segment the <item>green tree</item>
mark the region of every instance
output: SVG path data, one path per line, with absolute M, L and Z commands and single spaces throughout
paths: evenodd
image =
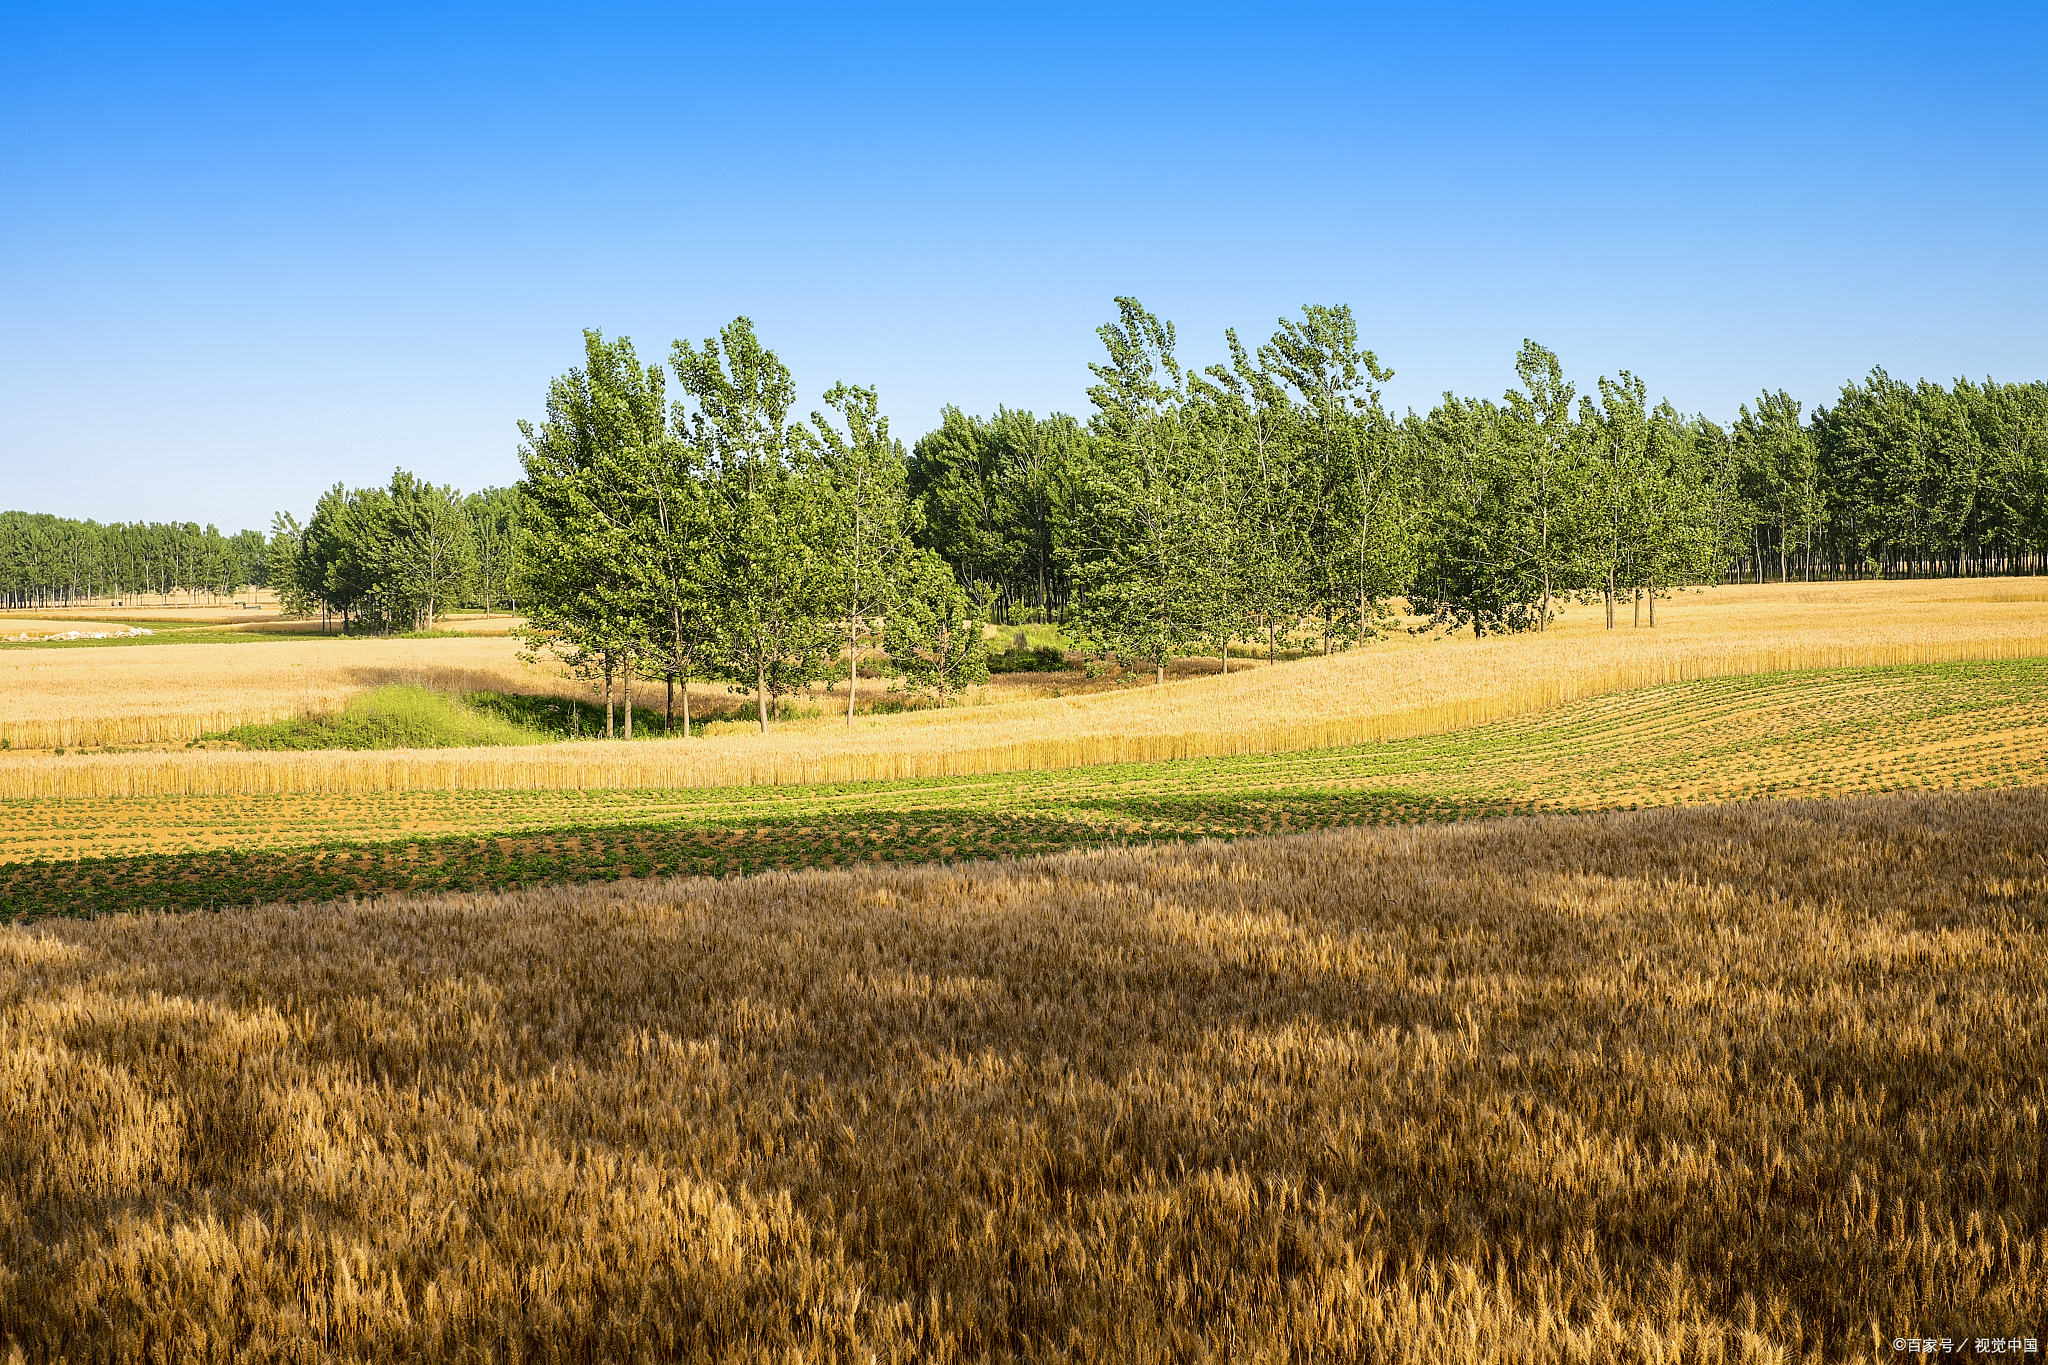
M 626 739 L 632 736 L 631 685 L 638 657 L 649 648 L 650 621 L 660 617 L 659 579 L 646 548 L 655 513 L 652 483 L 669 441 L 663 373 L 659 365 L 640 365 L 629 338 L 607 343 L 598 331 L 585 333 L 585 365 L 551 383 L 546 418 L 539 427 L 521 422 L 523 478 L 519 485 L 520 562 L 513 586 L 523 608 L 529 647 L 552 651 L 603 688 L 607 739 L 614 735 L 614 686 L 624 691 Z
M 987 594 L 979 588 L 960 584 L 951 568 L 934 551 L 918 551 L 906 564 L 884 623 L 884 645 L 893 666 L 903 675 L 909 688 L 931 695 L 943 705 L 972 684 L 988 680 L 988 662 L 984 636 L 987 619 Z
M 676 341 L 670 364 L 688 403 L 676 424 L 703 462 L 709 503 L 707 559 L 713 578 L 720 667 L 753 688 L 764 733 L 778 699 L 825 675 L 837 650 L 837 598 L 831 553 L 832 497 L 826 472 L 798 427 L 787 420 L 794 393 L 789 371 L 742 316 L 698 347 Z
M 1361 348 L 1350 308 L 1308 305 L 1299 321 L 1281 318 L 1277 333 L 1259 353 L 1264 366 L 1297 395 L 1285 430 L 1295 449 L 1291 464 L 1297 483 L 1292 512 L 1300 520 L 1296 572 L 1302 585 L 1304 612 L 1315 621 L 1327 655 L 1337 642 L 1374 638 L 1389 618 L 1388 600 L 1407 585 L 1415 569 L 1407 527 L 1404 480 L 1406 447 L 1381 407 L 1379 386 L 1394 377 L 1372 351 Z
M 479 562 L 471 520 L 464 513 L 461 496 L 452 487 L 428 484 L 404 470 L 397 470 L 389 488 L 389 556 L 386 566 L 387 595 L 395 615 L 410 618 L 414 629 L 431 630 L 439 614 L 474 595 Z
M 506 488 L 489 488 L 469 495 L 463 502 L 463 511 L 470 524 L 477 557 L 475 601 L 485 612 L 497 611 L 501 604 L 517 610 L 511 587 L 518 531 L 516 491 Z
M 1801 422 L 1801 404 L 1781 390 L 1762 394 L 1754 409 L 1744 404 L 1732 431 L 1749 503 L 1762 513 L 1774 535 L 1781 581 L 1790 581 L 1794 551 L 1798 551 L 1807 576 L 1811 577 L 1815 539 L 1822 528 L 1825 512 L 1818 444 Z
M 874 619 L 901 595 L 904 568 L 914 552 L 909 533 L 911 510 L 907 489 L 907 463 L 902 444 L 890 438 L 887 419 L 879 414 L 876 390 L 840 384 L 826 393 L 825 402 L 845 424 L 844 432 L 824 413 L 812 413 L 813 433 L 828 498 L 827 509 L 838 616 L 844 621 L 848 676 L 847 725 L 854 723 L 862 642 L 874 633 Z
M 1109 356 L 1090 368 L 1100 381 L 1088 391 L 1097 411 L 1078 489 L 1073 578 L 1082 595 L 1074 631 L 1083 642 L 1128 666 L 1140 661 L 1151 664 L 1160 683 L 1170 658 L 1192 652 L 1216 638 L 1231 609 L 1229 571 L 1235 534 L 1227 466 L 1209 428 L 1190 413 L 1184 373 L 1174 355 L 1174 328 L 1145 311 L 1135 299 L 1119 298 L 1120 320 L 1097 329 Z

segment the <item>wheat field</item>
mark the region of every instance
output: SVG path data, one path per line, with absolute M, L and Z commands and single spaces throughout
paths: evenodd
M 0 1336 L 21 1357 L 43 1359 L 1640 1362 L 1893 1360 L 1895 1340 L 2039 1337 L 2048 1295 L 2048 954 L 2048 795 L 2034 788 L 1361 830 L 952 867 L 851 870 L 0 928 Z
M 1581 609 L 1546 636 L 1385 641 L 1337 656 L 1110 692 L 868 717 L 850 731 L 828 717 L 763 734 L 637 745 L 593 743 L 414 753 L 182 753 L 0 757 L 0 798 L 486 789 L 665 788 L 888 780 L 1325 748 L 1445 731 L 1547 709 L 1579 698 L 1691 679 L 1821 668 L 2048 656 L 2048 578 L 1712 588 L 1663 604 L 1657 629 L 1602 630 L 1595 612 Z M 418 680 L 437 686 L 551 691 L 506 639 L 278 643 L 244 647 L 206 646 L 0 653 L 0 725 L 75 726 L 82 681 L 139 695 L 152 678 L 174 723 L 219 728 L 229 706 L 275 705 L 280 715 L 327 707 L 371 682 Z M 101 703 L 105 727 L 141 711 Z
M 410 683 L 444 691 L 548 692 L 564 685 L 558 669 L 521 662 L 515 639 L 328 639 L 238 640 L 231 643 L 165 643 L 106 648 L 0 650 L 0 737 L 16 749 L 174 744 L 239 726 L 327 714 L 340 710 L 350 697 L 390 683 Z
M 802 866 L 855 852 L 794 847 L 831 830 L 871 830 L 886 816 L 914 828 L 951 827 L 953 857 L 1016 851 L 988 840 L 1005 821 L 1029 820 L 1042 837 L 1064 822 L 1076 841 L 1266 833 L 1337 823 L 1377 823 L 1434 802 L 1433 818 L 1508 810 L 1582 810 L 1794 796 L 1834 797 L 1899 790 L 2048 785 L 2048 659 L 1715 678 L 1604 696 L 1485 726 L 1340 750 L 804 788 L 426 790 L 304 794 L 111 797 L 0 801 L 0 907 L 7 905 L 9 865 L 91 861 L 105 878 L 134 881 L 154 855 L 267 851 L 485 836 L 528 847 L 556 832 L 635 827 L 736 839 L 755 865 Z M 903 860 L 928 856 L 925 846 L 864 843 L 863 855 Z

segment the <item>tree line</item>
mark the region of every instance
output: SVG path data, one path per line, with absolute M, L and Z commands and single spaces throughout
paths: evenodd
M 344 631 L 379 633 L 431 630 L 440 614 L 462 607 L 512 608 L 512 563 L 517 532 L 516 496 L 502 487 L 464 496 L 448 485 L 433 485 L 400 468 L 386 487 L 351 489 L 338 483 L 321 495 L 305 523 L 283 511 L 274 518 L 270 543 L 271 585 L 289 614 L 338 619 Z
M 634 676 L 667 680 L 671 713 L 679 688 L 687 734 L 691 681 L 720 680 L 753 695 L 763 730 L 782 699 L 818 680 L 845 677 L 850 725 L 864 667 L 885 666 L 942 700 L 988 674 L 982 639 L 987 599 L 917 539 L 923 529 L 922 505 L 910 489 L 907 451 L 890 433 L 873 389 L 836 383 L 807 417 L 798 414 L 791 372 L 742 317 L 699 344 L 675 342 L 667 366 L 640 361 L 630 340 L 585 335 L 585 364 L 551 383 L 543 422 L 523 423 L 513 584 L 532 648 L 549 650 L 604 692 L 607 736 L 614 730 L 614 699 Z
M 989 419 L 952 409 L 909 451 L 888 433 L 873 390 L 838 383 L 801 419 L 790 374 L 743 317 L 704 343 L 675 342 L 667 366 L 642 363 L 629 341 L 585 334 L 585 365 L 554 381 L 541 424 L 523 425 L 513 578 L 532 636 L 604 690 L 639 675 L 687 684 L 714 678 L 753 694 L 764 729 L 779 698 L 822 678 L 848 677 L 848 720 L 869 659 L 943 698 L 982 674 L 984 621 L 1056 620 L 1087 652 L 1160 678 L 1175 657 L 1209 655 L 1227 672 L 1232 642 L 1328 652 L 1395 628 L 1397 603 L 1435 629 L 1491 633 L 1546 629 L 1569 601 L 1598 602 L 1611 629 L 1621 608 L 1654 626 L 1658 596 L 1696 582 L 2038 569 L 2048 530 L 2039 515 L 2048 432 L 2042 385 L 1899 385 L 1877 371 L 1807 418 L 1785 393 L 1766 393 L 1727 424 L 1679 412 L 1628 371 L 1578 390 L 1554 353 L 1530 341 L 1515 358 L 1515 382 L 1498 400 L 1447 395 L 1426 414 L 1390 415 L 1381 398 L 1392 372 L 1362 343 L 1348 308 L 1308 306 L 1255 347 L 1226 331 L 1222 359 L 1198 368 L 1179 359 L 1174 326 L 1126 298 L 1102 328 L 1087 420 L 1001 408 Z
M 1308 307 L 1255 348 L 1226 332 L 1223 361 L 1199 369 L 1179 362 L 1172 326 L 1127 299 L 1104 329 L 1089 422 L 1003 410 L 985 420 L 951 409 L 911 453 L 909 483 L 927 510 L 919 540 L 994 599 L 998 615 L 1058 619 L 1096 646 L 1160 667 L 1176 653 L 1221 654 L 1225 637 L 1330 649 L 1385 630 L 1396 598 L 1440 626 L 1487 632 L 1544 628 L 1568 600 L 1599 601 L 1611 626 L 1619 602 L 1654 615 L 1657 596 L 1685 583 L 2041 572 L 2048 536 L 2048 385 L 1900 383 L 1878 369 L 1808 415 L 1785 392 L 1766 392 L 1726 424 L 1651 400 L 1642 379 L 1625 371 L 1578 391 L 1550 350 L 1526 342 L 1515 360 L 1516 384 L 1496 400 L 1446 394 L 1428 413 L 1392 416 L 1380 399 L 1391 372 L 1360 343 L 1348 309 Z
M 2048 385 L 1901 383 L 1878 369 L 1808 414 L 1785 392 L 1765 392 L 1728 422 L 1679 412 L 1628 371 L 1578 387 L 1547 348 L 1524 342 L 1500 398 L 1444 397 L 1426 413 L 1391 414 L 1381 396 L 1393 373 L 1361 341 L 1348 308 L 1308 306 L 1255 346 L 1228 330 L 1213 364 L 1183 363 L 1172 324 L 1123 298 L 1099 337 L 1086 418 L 1000 408 L 986 419 L 951 408 L 909 449 L 890 433 L 873 389 L 839 382 L 805 415 L 789 371 L 742 317 L 702 343 L 675 342 L 665 364 L 642 362 L 629 340 L 585 334 L 583 364 L 551 382 L 542 421 L 521 424 L 519 484 L 466 496 L 399 470 L 386 488 L 327 490 L 304 523 L 280 513 L 268 541 L 189 527 L 104 527 L 10 514 L 0 520 L 0 589 L 12 604 L 129 591 L 267 582 L 295 612 L 333 615 L 355 632 L 428 628 L 450 606 L 509 607 L 525 618 L 530 648 L 553 651 L 613 699 L 631 677 L 666 679 L 688 713 L 689 683 L 716 680 L 753 695 L 764 728 L 780 700 L 820 679 L 847 678 L 849 719 L 864 675 L 891 670 L 942 701 L 983 675 L 985 622 L 1056 621 L 1085 651 L 1161 678 L 1174 657 L 1207 655 L 1229 669 L 1231 645 L 1328 652 L 1395 628 L 1397 604 L 1435 630 L 1542 631 L 1573 601 L 1654 625 L 1658 596 L 1691 583 L 2039 572 L 2048 553 Z
M 231 535 L 194 523 L 102 523 L 23 512 L 0 512 L 0 605 L 13 610 L 80 605 L 92 599 L 150 595 L 166 598 L 173 592 L 231 595 L 245 586 L 267 583 L 267 542 L 262 532 L 244 531 Z

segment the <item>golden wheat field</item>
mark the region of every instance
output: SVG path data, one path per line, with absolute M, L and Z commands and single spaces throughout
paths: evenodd
M 1709 588 L 1663 604 L 1657 628 L 1602 630 L 1596 608 L 1579 608 L 1549 635 L 1424 641 L 1400 637 L 1327 658 L 1106 692 L 863 718 L 852 731 L 828 717 L 761 734 L 665 744 L 585 744 L 408 753 L 189 753 L 0 757 L 0 797 L 93 796 L 530 788 L 663 788 L 911 778 L 1331 747 L 1448 730 L 1537 711 L 1588 696 L 1688 679 L 1804 668 L 2035 657 L 2048 654 L 2048 578 Z M 139 727 L 218 729 L 240 720 L 332 708 L 350 693 L 383 681 L 418 680 L 435 686 L 547 691 L 561 685 L 518 659 L 511 639 L 314 642 L 0 653 L 0 726 L 43 727 L 48 736 Z
M 441 690 L 550 691 L 561 684 L 558 670 L 519 661 L 519 642 L 507 638 L 417 639 L 338 638 L 220 643 L 168 643 L 106 648 L 0 650 L 0 736 L 17 748 L 177 743 L 236 726 L 336 711 L 350 696 L 390 682 L 411 682 Z
M 942 868 L 886 868 L 0 928 L 0 1325 L 28 1359 L 1641 1362 L 1894 1360 L 1894 1340 L 2041 1337 L 2048 1291 L 2047 793 L 2022 789 L 1362 830 Z

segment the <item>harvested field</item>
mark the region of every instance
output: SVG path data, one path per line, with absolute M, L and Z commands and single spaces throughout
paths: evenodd
M 0 929 L 0 1331 L 29 1357 L 444 1359 L 1456 1361 L 1893 1360 L 1893 1339 L 2037 1336 L 2048 1295 L 2048 952 L 2048 794 L 2029 790 L 1569 816 L 1122 851 L 956 868 L 877 869 L 65 923 Z
M 1722 678 L 1610 696 L 1475 729 L 1344 750 L 810 788 L 583 791 L 415 791 L 323 796 L 90 798 L 0 802 L 0 904 L 13 914 L 74 914 L 171 906 L 202 907 L 408 890 L 489 889 L 625 877 L 1012 856 L 1115 843 L 1247 836 L 1346 825 L 1452 820 L 1542 810 L 1586 810 L 1793 795 L 1828 797 L 1902 789 L 2048 785 L 2048 659 Z
M 727 735 L 702 744 L 546 746 L 369 758 L 351 754 L 202 754 L 0 758 L 0 795 L 29 797 L 528 788 L 676 788 L 899 779 L 1318 749 L 1445 731 L 1536 712 L 1578 699 L 1690 679 L 1803 669 L 2048 656 L 2048 578 L 1714 588 L 1662 606 L 1658 629 L 1604 631 L 1589 611 L 1545 636 L 1381 643 L 1339 656 L 1112 692 L 865 718 L 850 732 L 827 717 L 766 735 Z M 285 649 L 337 650 L 300 675 L 266 664 L 243 703 L 226 671 L 217 673 L 206 706 L 249 705 L 266 696 L 283 709 L 317 693 L 328 709 L 355 688 L 392 680 L 405 648 L 448 647 L 447 654 L 421 654 L 456 680 L 465 659 L 518 670 L 511 640 L 275 644 L 262 657 L 285 661 Z M 5 705 L 64 726 L 67 669 L 95 667 L 140 684 L 175 646 L 145 650 L 0 653 L 0 697 L 13 679 L 26 690 Z M 163 704 L 192 690 L 176 681 Z M 516 680 L 473 684 L 517 691 Z

